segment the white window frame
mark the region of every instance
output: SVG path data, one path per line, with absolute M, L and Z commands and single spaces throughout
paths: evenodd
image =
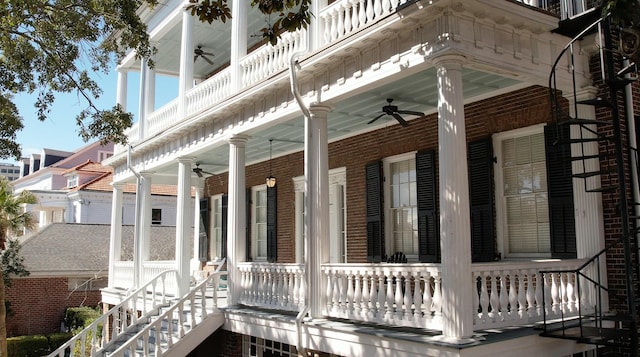
M 341 167 L 329 170 L 330 208 L 329 207 L 330 222 L 329 226 L 330 242 L 330 263 L 347 263 L 347 238 L 346 234 L 347 220 L 347 205 L 346 194 L 347 190 L 346 181 L 346 167 Z M 304 199 L 304 176 L 293 177 L 295 200 L 295 255 L 296 263 L 302 263 L 302 258 L 304 255 Z M 339 204 L 342 209 L 336 210 L 334 205 Z M 339 221 L 342 224 L 334 224 Z M 330 201 L 333 196 L 334 202 Z
M 68 188 L 72 188 L 77 187 L 79 182 L 79 178 L 77 174 L 73 174 L 73 175 L 68 176 L 67 181 L 67 186 Z
M 400 250 L 395 247 L 394 237 L 392 229 L 394 216 L 391 212 L 391 193 L 390 176 L 391 164 L 394 163 L 413 159 L 415 161 L 417 151 L 413 151 L 384 158 L 382 161 L 383 163 L 383 174 L 384 180 L 383 184 L 384 200 L 385 247 L 385 254 L 389 256 Z M 419 258 L 419 254 L 408 254 L 404 251 L 408 261 L 414 262 L 418 262 Z M 417 196 L 417 186 L 414 190 Z M 417 219 L 415 228 L 417 229 Z M 416 239 L 420 239 L 417 236 Z
M 494 191 L 496 215 L 496 232 L 497 246 L 499 251 L 505 259 L 550 258 L 552 253 L 511 253 L 509 247 L 507 235 L 507 214 L 505 198 L 503 192 L 504 184 L 502 162 L 503 158 L 502 143 L 504 140 L 544 133 L 545 124 L 538 124 L 531 126 L 507 131 L 494 134 L 492 137 L 493 148 L 496 159 L 496 163 L 494 166 Z
M 264 204 L 267 205 L 266 196 L 266 192 L 267 188 L 266 184 L 256 186 L 252 187 L 251 192 L 252 197 L 251 198 L 251 257 L 254 261 L 263 262 L 267 262 L 267 251 L 264 256 L 258 256 L 258 243 L 257 238 L 258 230 L 257 213 L 256 215 L 257 210 L 256 201 L 257 193 L 264 191 L 265 195 L 265 200 Z M 264 225 L 264 238 L 266 241 L 267 237 L 266 231 L 267 223 L 265 220 Z M 266 213 L 265 218 L 266 220 Z
M 209 220 L 209 242 L 208 246 L 209 250 L 208 255 L 210 257 L 209 261 L 217 261 L 221 260 L 222 252 L 221 253 L 222 245 L 222 226 L 225 222 L 222 222 L 222 199 L 223 195 L 219 194 L 210 197 L 211 211 L 208 218 Z M 216 224 L 216 216 L 219 214 L 221 218 L 220 226 L 218 227 Z M 218 242 L 216 242 L 216 238 L 220 238 Z M 216 211 L 220 208 L 220 212 Z

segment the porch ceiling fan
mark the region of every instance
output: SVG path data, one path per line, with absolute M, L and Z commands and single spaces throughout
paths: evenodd
M 390 104 L 393 102 L 393 98 L 387 98 L 388 105 L 382 106 L 382 113 L 367 123 L 367 124 L 371 124 L 385 115 L 389 115 L 396 119 L 403 127 L 409 126 L 407 122 L 400 114 L 405 114 L 419 116 L 424 116 L 424 113 L 415 111 L 403 110 L 399 110 L 397 106 Z
M 198 161 L 195 168 L 193 168 L 193 172 L 200 178 L 202 178 L 204 173 L 205 174 L 210 175 L 214 175 L 214 174 L 203 170 L 203 169 L 199 167 L 200 163 Z
M 209 56 L 214 56 L 214 54 L 203 50 L 201 45 L 198 45 L 196 49 L 194 49 L 194 61 L 195 63 L 197 59 L 201 57 L 203 59 L 212 66 L 215 63 L 210 59 L 207 57 Z

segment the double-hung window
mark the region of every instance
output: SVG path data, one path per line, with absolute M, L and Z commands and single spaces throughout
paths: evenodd
M 251 230 L 252 234 L 251 255 L 254 261 L 267 261 L 267 189 L 266 185 L 252 187 L 252 211 L 251 217 L 253 217 L 252 228 Z
M 505 257 L 547 257 L 551 255 L 549 213 L 549 203 L 547 185 L 547 172 L 544 134 L 541 126 L 519 129 L 494 135 L 494 149 L 497 159 L 497 164 L 495 169 L 496 187 L 496 204 L 499 242 L 502 246 L 501 250 Z
M 387 253 L 402 252 L 410 259 L 417 260 L 418 254 L 418 219 L 416 175 L 416 164 L 415 153 L 410 153 L 384 159 L 385 193 L 385 207 L 387 247 Z

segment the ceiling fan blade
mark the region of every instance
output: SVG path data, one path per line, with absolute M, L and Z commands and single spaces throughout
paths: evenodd
M 210 59 L 203 55 L 202 57 L 205 61 L 211 65 L 215 64 L 214 63 L 214 62 L 210 60 Z
M 209 172 L 205 171 L 201 171 L 204 173 L 211 176 L 215 175 L 216 174 Z
M 383 113 L 373 119 L 366 124 L 370 124 L 374 122 L 386 114 L 387 113 Z
M 411 115 L 420 116 L 420 117 L 424 116 L 424 113 L 415 111 L 403 110 L 398 110 L 397 113 L 402 114 L 407 114 Z
M 194 57 L 193 61 L 196 62 L 197 58 L 198 60 L 199 55 L 195 54 L 197 55 L 194 55 Z
M 408 123 L 397 113 L 393 113 L 392 115 L 403 127 L 407 127 L 408 125 Z
M 200 178 L 201 178 L 203 177 L 202 170 L 200 169 L 195 168 L 197 169 L 193 169 L 194 173 L 196 173 L 196 175 Z

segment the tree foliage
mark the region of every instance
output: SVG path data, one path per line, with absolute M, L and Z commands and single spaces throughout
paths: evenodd
M 23 264 L 24 260 L 20 253 L 21 245 L 17 239 L 9 239 L 5 250 L 0 253 L 0 262 L 3 274 L 2 278 L 6 287 L 11 287 L 11 277 L 16 276 L 21 277 L 28 276 L 30 273 Z
M 15 133 L 22 128 L 22 117 L 11 100 L 16 93 L 36 94 L 37 99 L 34 104 L 38 119 L 42 121 L 46 119 L 58 93 L 77 93 L 79 99 L 86 101 L 86 108 L 77 115 L 78 133 L 86 141 L 92 138 L 97 138 L 104 142 L 126 143 L 126 137 L 122 132 L 132 124 L 132 115 L 116 107 L 106 110 L 96 107 L 93 102 L 102 94 L 101 86 L 88 76 L 90 71 L 109 72 L 115 60 L 123 56 L 128 49 L 135 49 L 137 57 L 148 57 L 154 50 L 150 44 L 145 24 L 136 12 L 141 5 L 154 6 L 158 0 L 111 0 L 89 1 L 63 0 L 1 0 L 0 11 L 0 119 L 0 158 L 20 157 L 20 148 L 16 141 Z
M 311 14 L 310 10 L 311 0 L 251 0 L 251 6 L 256 7 L 264 14 L 267 19 L 267 26 L 261 30 L 264 39 L 273 45 L 277 43 L 281 33 L 286 32 L 292 32 L 306 27 L 310 24 Z M 227 4 L 227 0 L 190 0 L 190 4 L 188 7 L 192 14 L 198 16 L 200 21 L 211 23 L 214 21 L 219 21 L 226 22 L 226 20 L 231 18 L 231 11 Z M 271 21 L 273 16 L 275 20 Z

